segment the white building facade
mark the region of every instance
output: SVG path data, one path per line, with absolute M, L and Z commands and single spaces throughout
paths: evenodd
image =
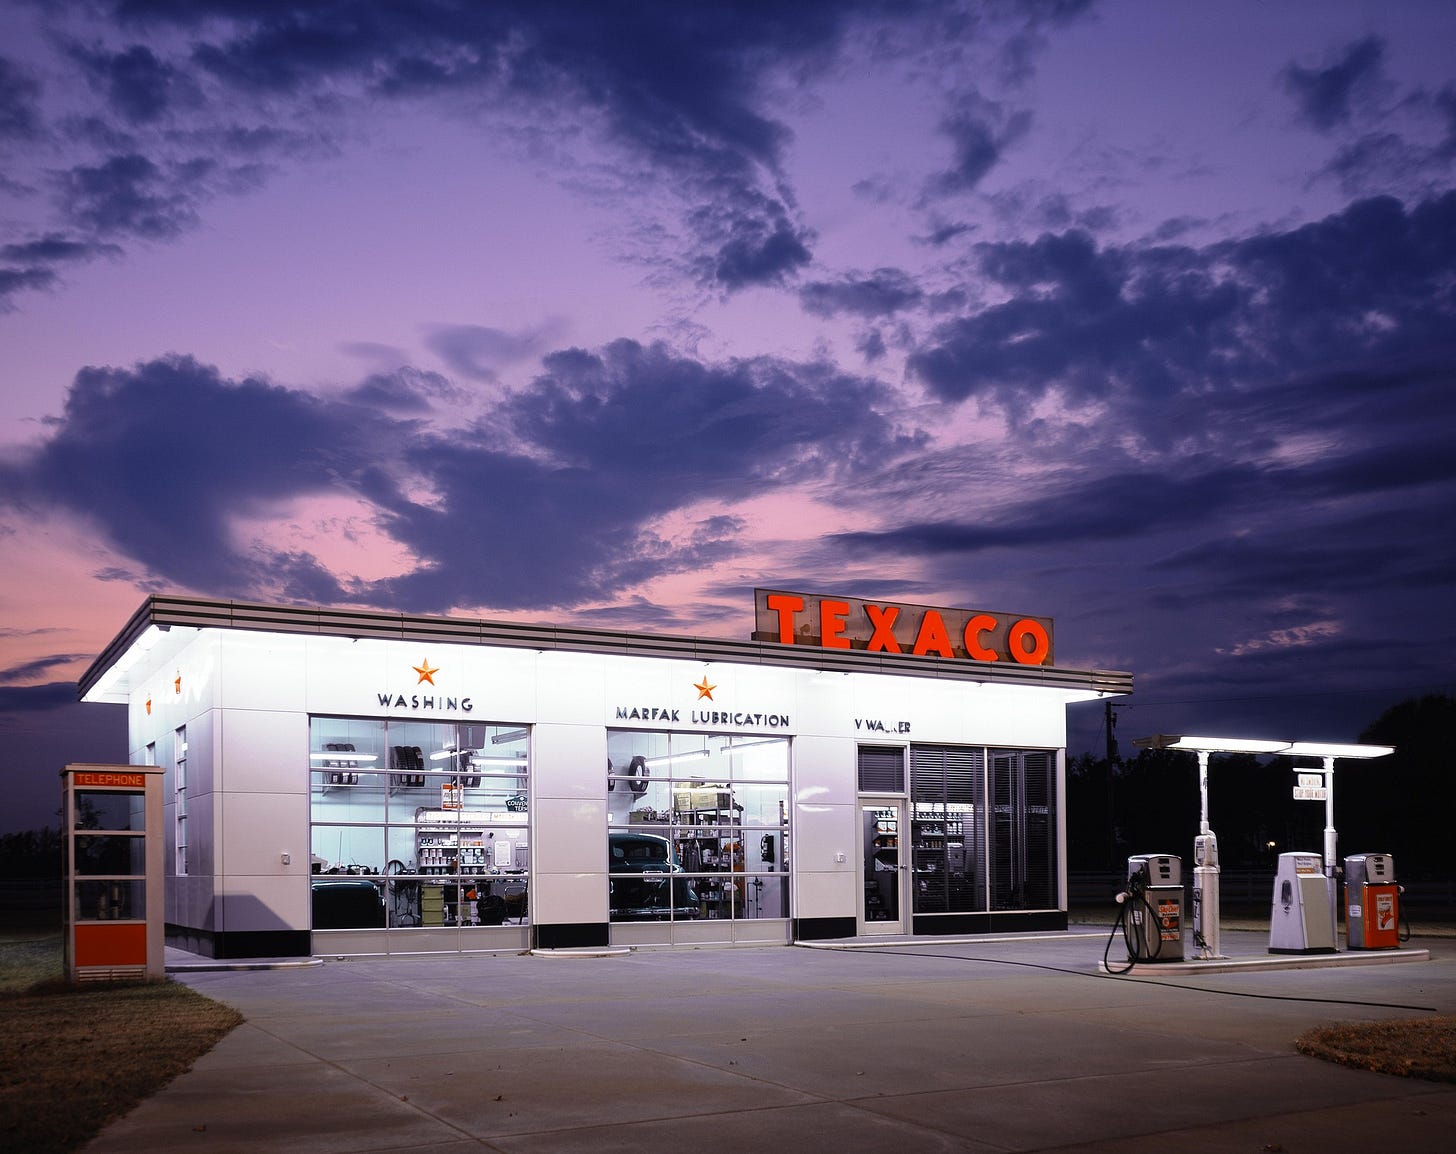
M 127 704 L 131 763 L 164 768 L 168 941 L 217 958 L 546 949 L 619 945 L 741 945 L 894 933 L 935 934 L 1066 927 L 1064 772 L 1067 704 L 1132 690 L 1130 674 L 1052 666 L 1049 624 L 870 604 L 877 631 L 859 637 L 853 621 L 869 603 L 780 594 L 768 611 L 761 591 L 756 639 L 744 642 L 156 596 L 147 600 L 80 681 L 81 699 Z

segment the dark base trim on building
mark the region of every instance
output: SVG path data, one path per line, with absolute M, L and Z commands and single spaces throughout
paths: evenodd
M 609 923 L 572 923 L 532 925 L 532 949 L 547 949 L 599 948 L 609 945 Z
M 957 914 L 918 915 L 913 918 L 912 931 L 913 935 L 985 934 L 1015 932 L 1060 931 L 1066 930 L 1068 923 L 1066 911 L 996 911 Z
M 275 957 L 307 957 L 312 955 L 311 933 L 305 930 L 247 931 L 219 933 L 168 923 L 165 928 L 165 944 L 202 956 L 222 960 Z
M 837 918 L 826 917 L 822 918 L 796 918 L 792 920 L 792 940 L 804 941 L 823 940 L 855 937 L 857 933 L 857 923 L 855 917 L 845 917 Z

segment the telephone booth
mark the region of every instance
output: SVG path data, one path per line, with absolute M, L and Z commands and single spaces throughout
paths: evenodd
M 165 972 L 161 767 L 73 764 L 65 767 L 62 772 L 65 891 L 64 951 L 67 977 L 73 981 L 161 978 Z

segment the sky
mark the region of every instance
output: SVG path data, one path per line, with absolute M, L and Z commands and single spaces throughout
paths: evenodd
M 0 783 L 0 831 L 53 824 L 63 763 L 126 760 L 124 708 L 76 703 L 75 681 L 149 593 L 455 615 L 746 639 L 757 586 L 1053 617 L 1058 665 L 1132 671 L 1137 691 L 1116 709 L 1119 748 L 1154 732 L 1345 742 L 1401 699 L 1456 690 L 1456 54 L 1456 6 L 1444 0 L 1237 0 L 1198 7 L 1155 0 L 678 2 L 670 0 L 416 0 L 0 0 Z M 1102 750 L 1104 712 L 1073 706 L 1069 751 Z

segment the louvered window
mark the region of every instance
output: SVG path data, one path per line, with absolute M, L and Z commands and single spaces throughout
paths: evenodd
M 915 913 L 966 912 L 986 910 L 984 821 L 985 767 L 984 751 L 977 747 L 916 745 L 911 747 L 911 840 L 914 868 L 914 909 Z
M 992 790 L 990 882 L 992 910 L 1050 909 L 1057 908 L 1056 875 L 1055 757 L 1049 751 L 1016 751 L 996 750 L 991 753 L 991 786 Z
M 861 793 L 903 793 L 905 788 L 904 750 L 899 747 L 860 746 L 858 752 L 858 787 Z

